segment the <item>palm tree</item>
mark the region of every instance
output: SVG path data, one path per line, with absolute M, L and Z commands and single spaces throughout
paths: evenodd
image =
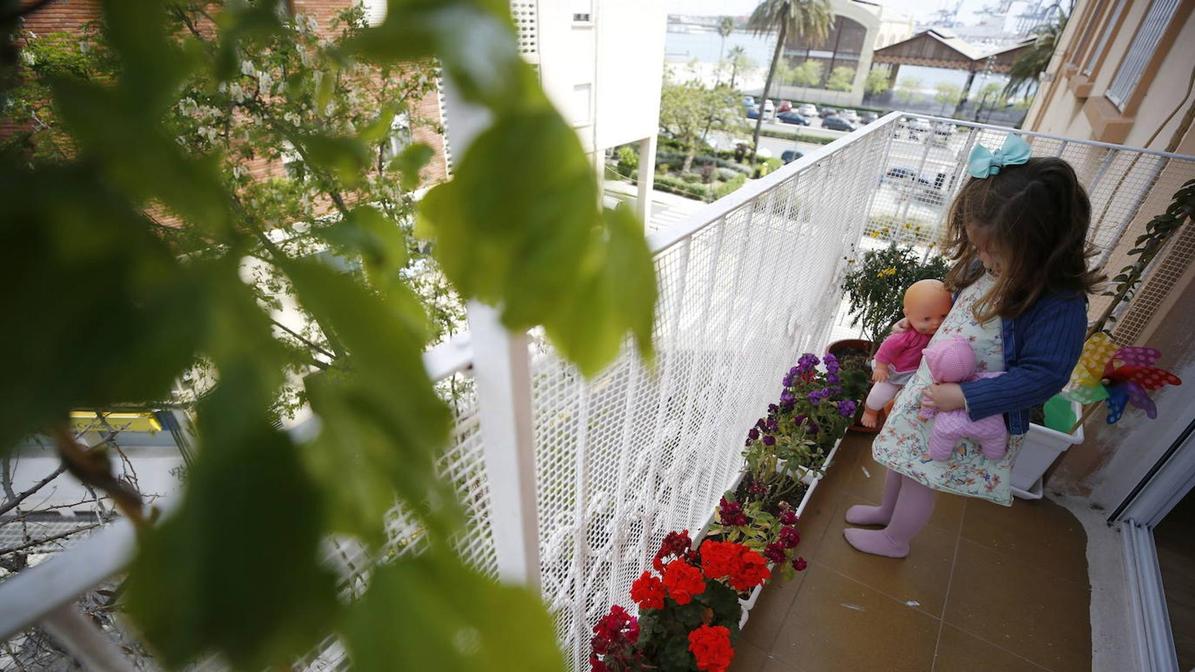
M 1033 44 L 1015 60 L 1010 69 L 1008 82 L 1004 90 L 1006 96 L 1010 97 L 1022 92 L 1028 95 L 1035 91 L 1041 75 L 1047 68 L 1060 38 L 1068 21 L 1070 12 L 1056 3 L 1046 11 L 1058 10 L 1052 21 L 1034 27 L 1029 34 L 1035 38 Z
M 729 87 L 734 91 L 737 76 L 742 72 L 755 67 L 746 54 L 744 46 L 735 46 L 730 50 L 728 59 L 731 69 L 731 77 Z
M 719 64 L 719 80 L 720 78 L 720 66 L 722 62 L 726 38 L 731 35 L 735 27 L 733 17 L 725 16 L 720 19 L 717 29 L 717 31 L 721 38 L 719 56 L 717 63 Z
M 761 99 L 760 110 L 753 134 L 751 161 L 755 160 L 762 123 L 764 107 L 784 46 L 789 39 L 799 37 L 810 43 L 819 43 L 828 36 L 834 17 L 833 11 L 828 0 L 763 0 L 753 12 L 746 25 L 754 34 L 761 35 L 773 32 L 779 33 Z

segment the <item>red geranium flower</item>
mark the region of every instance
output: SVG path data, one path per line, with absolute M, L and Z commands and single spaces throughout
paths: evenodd
M 735 589 L 741 591 L 749 590 L 761 584 L 772 576 L 763 557 L 754 551 L 743 547 L 739 560 L 739 567 L 737 572 L 731 576 L 730 582 Z
M 706 587 L 702 577 L 701 571 L 684 561 L 679 559 L 671 562 L 665 567 L 663 581 L 669 596 L 679 605 L 685 605 L 691 602 L 694 595 L 703 593 Z
M 641 609 L 662 609 L 665 604 L 666 591 L 663 582 L 646 570 L 631 586 L 631 598 L 638 604 Z
M 726 627 L 703 625 L 689 633 L 689 649 L 694 655 L 698 669 L 710 672 L 725 672 L 733 659 L 734 651 L 730 643 L 730 633 Z
M 796 571 L 804 571 L 807 567 L 807 561 L 802 557 L 797 557 L 792 564 Z
M 706 578 L 715 580 L 725 578 L 738 572 L 740 561 L 741 545 L 730 542 L 724 542 L 708 540 L 701 545 L 701 564 Z

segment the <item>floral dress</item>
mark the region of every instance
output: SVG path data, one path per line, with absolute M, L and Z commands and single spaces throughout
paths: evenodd
M 959 442 L 950 458 L 941 463 L 929 458 L 927 446 L 933 420 L 924 421 L 918 417 L 923 391 L 932 382 L 927 363 L 923 360 L 916 373 L 896 398 L 892 412 L 873 444 L 873 455 L 876 461 L 933 489 L 985 499 L 1007 506 L 1011 505 L 1010 477 L 1011 467 L 1021 446 L 1023 436 L 1011 436 L 1005 456 L 997 461 L 985 457 L 971 440 L 965 439 Z M 962 337 L 969 341 L 976 354 L 979 372 L 1001 372 L 1004 366 L 1001 321 L 997 316 L 981 326 L 973 316 L 971 307 L 992 285 L 995 279 L 986 274 L 961 292 L 950 312 L 930 343 L 942 338 Z

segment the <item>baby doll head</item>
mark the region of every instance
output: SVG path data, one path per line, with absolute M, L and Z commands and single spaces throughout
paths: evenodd
M 958 337 L 940 341 L 923 350 L 923 357 L 934 380 L 939 383 L 957 383 L 965 380 L 973 374 L 977 365 L 976 357 L 970 344 L 964 339 Z
M 942 281 L 930 279 L 917 281 L 907 289 L 904 296 L 904 312 L 910 327 L 922 334 L 934 334 L 951 309 L 952 298 Z

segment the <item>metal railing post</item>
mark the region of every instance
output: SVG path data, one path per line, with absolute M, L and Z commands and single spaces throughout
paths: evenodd
M 473 371 L 476 384 L 478 409 L 491 502 L 491 522 L 499 575 L 503 580 L 524 584 L 538 591 L 540 587 L 539 546 L 535 480 L 534 430 L 529 349 L 526 333 L 508 331 L 501 323 L 498 310 L 476 302 L 469 302 L 468 313 L 474 357 Z

